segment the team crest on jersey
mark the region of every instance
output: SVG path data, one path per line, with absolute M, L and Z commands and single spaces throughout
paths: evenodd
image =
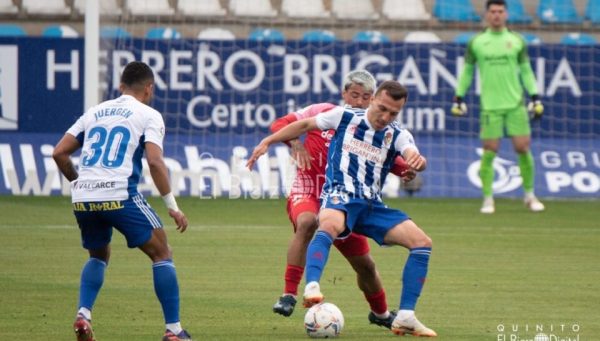
M 389 148 L 391 144 L 393 136 L 393 132 L 389 131 L 387 131 L 384 137 L 384 146 L 387 148 Z
M 511 49 L 513 46 L 511 41 L 507 41 L 506 46 L 507 49 Z

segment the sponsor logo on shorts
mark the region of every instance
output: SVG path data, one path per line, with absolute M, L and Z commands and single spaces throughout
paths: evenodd
M 105 202 L 73 203 L 73 210 L 78 212 L 95 211 L 107 211 L 118 210 L 124 208 L 123 202 L 119 201 L 109 201 Z

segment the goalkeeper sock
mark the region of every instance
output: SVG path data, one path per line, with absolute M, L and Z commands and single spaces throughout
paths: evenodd
M 524 153 L 518 154 L 518 163 L 520 168 L 521 176 L 523 180 L 523 188 L 525 193 L 532 193 L 534 188 L 534 181 L 535 167 L 533 157 L 530 151 Z
M 98 294 L 103 284 L 107 263 L 97 258 L 90 257 L 84 266 L 82 270 L 80 284 L 79 307 L 85 307 L 91 311 Z
M 180 322 L 179 313 L 179 290 L 175 267 L 171 259 L 157 262 L 152 265 L 153 271 L 154 289 L 162 307 L 166 324 Z
M 333 242 L 333 238 L 326 231 L 317 231 L 317 232 L 314 238 L 310 243 L 307 251 L 306 268 L 306 283 L 314 282 L 319 282 L 321 276 L 329 255 L 331 246 Z
M 495 151 L 484 150 L 481 160 L 480 172 L 479 173 L 482 184 L 483 197 L 493 197 L 493 187 L 494 174 L 493 161 L 496 155 Z

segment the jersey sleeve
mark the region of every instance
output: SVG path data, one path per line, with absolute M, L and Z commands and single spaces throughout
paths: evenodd
M 290 113 L 286 115 L 277 119 L 271 124 L 270 129 L 272 133 L 274 133 L 280 130 L 284 127 L 298 120 L 296 113 Z
M 321 130 L 337 129 L 340 123 L 345 110 L 343 107 L 336 106 L 332 109 L 321 113 L 315 116 L 317 127 Z
M 83 137 L 85 132 L 85 128 L 84 119 L 85 115 L 83 115 L 79 117 L 79 119 L 65 132 L 73 136 L 79 141 L 80 145 L 83 145 Z
M 473 39 L 471 39 L 468 44 L 467 49 L 465 55 L 465 63 L 464 68 L 459 77 L 455 95 L 459 97 L 464 97 L 473 80 L 474 70 L 476 62 L 476 56 L 474 52 Z
M 414 141 L 414 139 L 412 135 L 408 130 L 404 129 L 402 129 L 399 134 L 395 141 L 395 149 L 401 153 L 402 154 L 408 149 L 413 149 L 418 152 L 419 151 Z
M 165 133 L 165 128 L 164 121 L 161 115 L 157 112 L 151 115 L 144 132 L 145 142 L 151 142 L 163 149 L 163 141 Z
M 531 66 L 526 43 L 524 39 L 520 37 L 522 44 L 522 49 L 518 56 L 518 60 L 521 78 L 524 86 L 530 96 L 537 95 L 538 91 L 536 82 L 534 74 Z

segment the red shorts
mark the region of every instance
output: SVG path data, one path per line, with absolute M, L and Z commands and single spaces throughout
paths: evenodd
M 320 206 L 319 200 L 313 197 L 297 196 L 290 194 L 287 200 L 287 206 L 288 216 L 293 225 L 295 232 L 296 228 L 296 220 L 301 213 L 310 212 L 316 215 L 318 214 Z M 367 254 L 370 250 L 367 237 L 356 233 L 352 233 L 343 239 L 337 239 L 334 241 L 334 245 L 345 257 L 360 256 Z

